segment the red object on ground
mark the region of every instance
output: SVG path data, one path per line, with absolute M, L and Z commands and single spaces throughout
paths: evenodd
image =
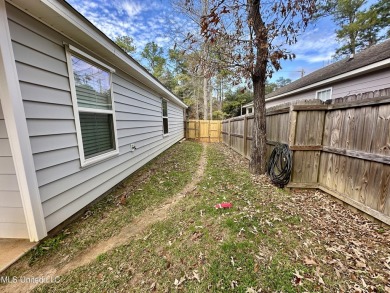
M 227 208 L 232 208 L 232 203 L 226 202 L 221 203 L 216 205 L 215 206 L 216 209 Z

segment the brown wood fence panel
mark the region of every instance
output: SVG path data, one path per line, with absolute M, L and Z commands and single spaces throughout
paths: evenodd
M 222 128 L 222 121 L 218 120 L 189 120 L 185 122 L 186 124 L 186 139 L 193 139 L 197 140 L 201 142 L 221 142 L 222 140 L 221 132 Z
M 269 157 L 275 144 L 279 142 L 288 143 L 293 153 L 293 169 L 291 177 L 290 187 L 317 188 L 329 193 L 368 214 L 390 225 L 390 89 L 379 91 L 350 96 L 334 100 L 329 104 L 324 104 L 317 100 L 311 101 L 300 101 L 275 107 L 267 110 L 267 157 Z M 222 121 L 222 142 L 249 159 L 252 137 L 253 116 L 245 116 Z

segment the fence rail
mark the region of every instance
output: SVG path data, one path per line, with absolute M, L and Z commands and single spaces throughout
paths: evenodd
M 329 104 L 324 104 L 318 100 L 300 101 L 271 108 L 267 110 L 267 157 L 269 157 L 274 145 L 279 142 L 287 143 L 293 152 L 293 169 L 290 183 L 287 187 L 308 188 L 316 188 L 324 191 L 378 219 L 390 226 L 390 88 L 379 91 L 350 96 L 334 100 Z M 253 121 L 253 116 L 245 116 L 222 121 L 222 139 L 225 144 L 249 159 L 250 155 L 250 145 Z

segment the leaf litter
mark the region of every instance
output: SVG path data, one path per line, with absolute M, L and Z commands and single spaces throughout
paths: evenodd
M 290 252 L 292 259 L 302 262 L 306 266 L 315 270 L 305 272 L 295 271 L 292 280 L 296 285 L 301 285 L 308 279 L 316 281 L 319 287 L 327 291 L 352 292 L 390 292 L 390 233 L 388 225 L 376 223 L 359 213 L 353 211 L 330 196 L 320 191 L 312 190 L 295 190 L 284 194 L 282 199 L 272 196 L 274 188 L 266 176 L 258 176 L 252 175 L 252 181 L 258 186 L 262 193 L 257 204 L 265 206 L 274 205 L 275 209 L 271 210 L 267 215 L 259 220 L 260 224 L 265 224 L 272 228 L 276 221 L 286 225 L 289 230 L 289 234 L 294 234 L 301 244 Z M 219 148 L 228 159 L 231 165 L 247 166 L 247 161 L 224 146 Z M 247 217 L 255 213 L 248 202 L 249 209 L 245 211 Z M 287 221 L 281 219 L 280 213 L 288 216 L 296 221 Z M 241 228 L 240 233 L 245 230 Z
M 355 213 L 326 194 L 312 190 L 297 190 L 286 192 L 274 187 L 266 177 L 249 175 L 250 182 L 231 179 L 239 176 L 239 172 L 247 172 L 248 161 L 222 145 L 215 144 L 208 147 L 223 156 L 224 160 L 207 167 L 205 179 L 191 190 L 192 205 L 187 203 L 177 207 L 177 213 L 173 216 L 174 230 L 170 233 L 156 227 L 144 232 L 137 247 L 130 243 L 122 249 L 127 253 L 122 255 L 118 252 L 111 252 L 111 260 L 107 261 L 106 271 L 116 273 L 115 258 L 122 264 L 125 259 L 131 269 L 130 281 L 119 283 L 118 288 L 137 288 L 133 290 L 168 292 L 172 290 L 181 290 L 186 292 L 227 291 L 254 292 L 390 292 L 390 236 L 388 228 L 372 222 L 360 214 Z M 233 209 L 215 211 L 213 203 L 226 200 L 236 202 Z M 87 277 L 100 267 L 92 266 L 77 274 Z M 218 179 L 211 173 L 210 168 L 217 169 Z M 238 176 L 229 177 L 225 174 L 228 170 Z M 97 272 L 103 276 L 103 282 L 106 273 Z M 255 187 L 247 188 L 248 183 Z M 167 223 L 164 227 L 173 227 Z M 221 253 L 225 249 L 227 253 Z

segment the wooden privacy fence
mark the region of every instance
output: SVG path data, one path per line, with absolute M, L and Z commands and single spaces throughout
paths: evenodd
M 199 140 L 201 142 L 221 142 L 221 122 L 223 121 L 217 120 L 189 120 L 185 122 L 186 126 L 186 138 L 191 139 Z
M 383 222 L 390 225 L 390 88 L 379 91 L 350 96 L 333 100 L 328 105 L 318 100 L 302 101 L 277 106 L 267 110 L 267 157 L 269 157 L 274 145 L 279 142 L 287 143 L 293 152 L 293 168 L 290 184 L 286 187 L 307 188 L 316 188 L 324 191 Z M 222 121 L 222 137 L 225 144 L 249 159 L 252 134 L 253 116 L 245 116 Z

